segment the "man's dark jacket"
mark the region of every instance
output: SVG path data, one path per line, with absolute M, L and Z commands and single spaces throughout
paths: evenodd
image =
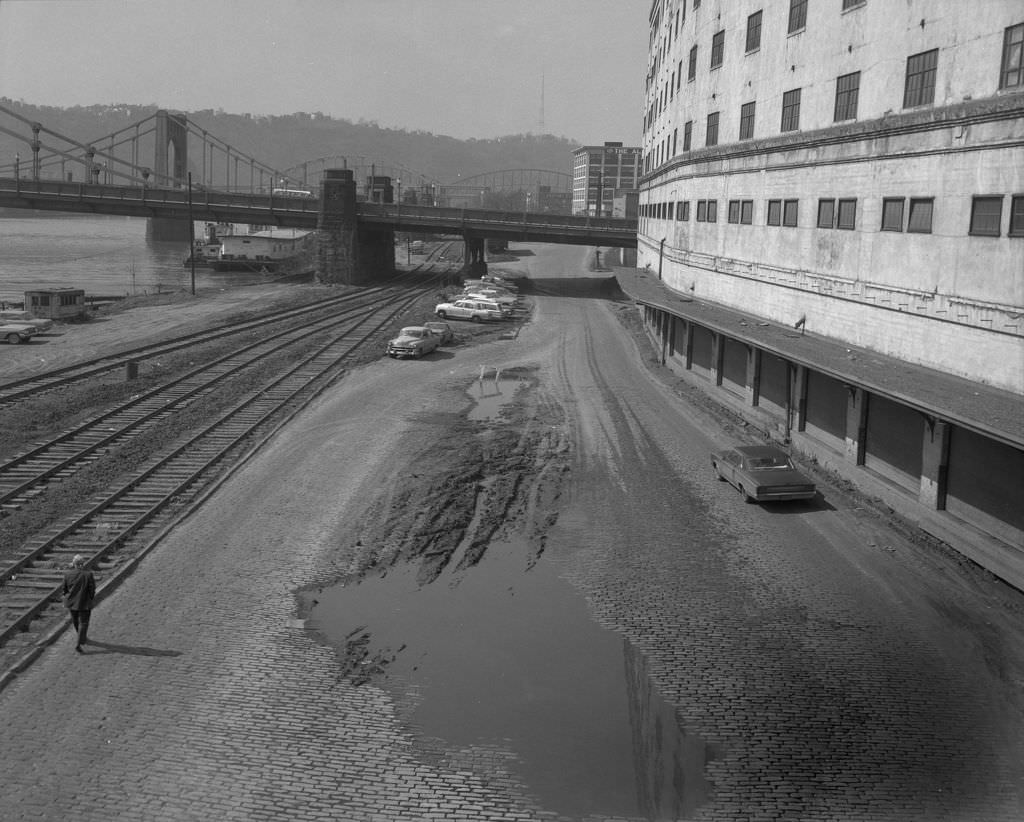
M 83 568 L 70 570 L 65 576 L 63 586 L 64 601 L 67 608 L 77 611 L 91 610 L 95 593 L 95 582 L 93 574 L 90 570 Z

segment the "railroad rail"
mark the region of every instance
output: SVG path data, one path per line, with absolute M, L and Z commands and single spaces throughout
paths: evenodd
M 31 654 L 36 644 L 29 628 L 59 601 L 64 571 L 71 556 L 84 554 L 87 566 L 102 572 L 118 566 L 193 508 L 224 472 L 257 449 L 305 405 L 340 378 L 353 357 L 436 283 L 432 277 L 414 290 L 393 285 L 373 290 L 373 294 L 351 295 L 344 309 L 310 323 L 300 320 L 301 327 L 281 330 L 268 339 L 256 342 L 139 397 L 0 465 L 3 504 L 15 509 L 57 479 L 65 479 L 97 458 L 99 453 L 151 426 L 214 389 L 227 378 L 303 341 L 315 346 L 282 374 L 266 381 L 203 430 L 151 457 L 142 467 L 82 505 L 81 509 L 26 541 L 13 557 L 0 566 L 0 688 L 5 664 Z M 106 593 L 110 581 L 104 581 L 100 593 Z

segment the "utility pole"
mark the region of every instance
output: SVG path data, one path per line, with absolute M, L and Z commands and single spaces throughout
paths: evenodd
M 195 297 L 195 267 L 196 263 L 195 256 L 195 242 L 193 212 L 192 191 L 192 173 L 188 171 L 188 210 L 191 266 L 191 295 Z

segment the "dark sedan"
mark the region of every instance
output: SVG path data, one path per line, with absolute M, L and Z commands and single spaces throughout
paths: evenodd
M 728 481 L 743 494 L 747 502 L 759 502 L 810 499 L 816 496 L 815 484 L 795 468 L 788 454 L 775 446 L 737 446 L 712 454 L 712 466 L 721 480 Z

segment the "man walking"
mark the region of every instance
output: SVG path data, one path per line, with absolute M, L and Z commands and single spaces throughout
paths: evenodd
M 87 642 L 87 636 L 93 602 L 95 595 L 95 579 L 93 573 L 85 567 L 85 559 L 81 554 L 73 556 L 71 569 L 65 575 L 63 583 L 63 593 L 65 605 L 70 611 L 72 623 L 77 633 L 77 641 L 75 649 L 78 653 L 83 653 L 83 647 Z

